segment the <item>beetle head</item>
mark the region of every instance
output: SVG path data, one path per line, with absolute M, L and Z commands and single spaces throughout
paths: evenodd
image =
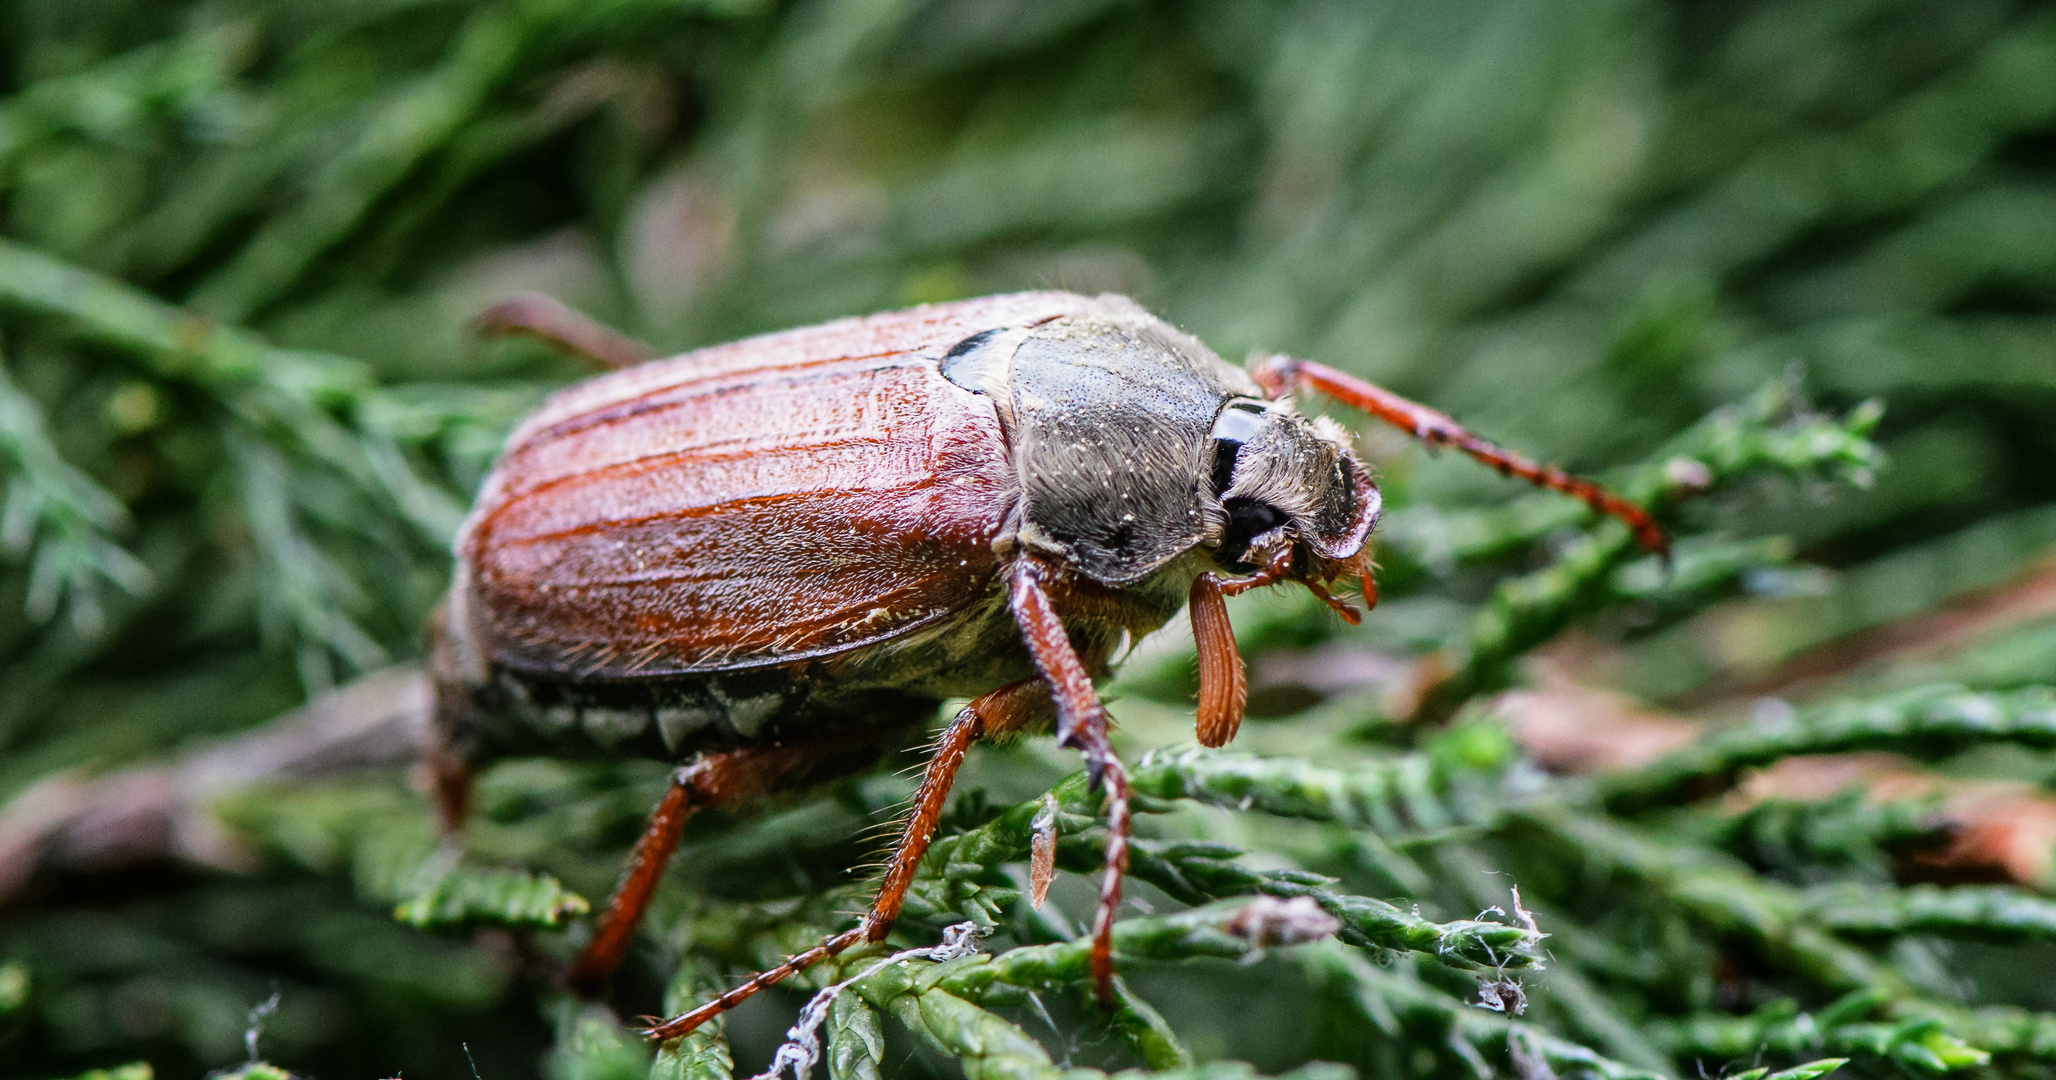
M 1347 572 L 1362 573 L 1361 556 L 1381 509 L 1381 495 L 1348 446 L 1347 434 L 1326 418 L 1311 421 L 1295 412 L 1288 402 L 1234 396 L 1224 403 L 1213 425 L 1210 469 L 1207 479 L 1217 512 L 1206 542 L 1223 569 L 1239 574 L 1256 573 L 1288 549 L 1292 560 L 1288 577 L 1311 582 L 1331 580 Z

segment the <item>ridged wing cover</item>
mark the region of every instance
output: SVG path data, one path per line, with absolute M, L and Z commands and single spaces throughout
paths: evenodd
M 994 548 L 1021 496 L 991 402 L 940 377 L 935 360 L 954 343 L 982 330 L 1098 311 L 1107 302 L 1061 293 L 1028 293 L 910 309 L 748 339 L 604 376 L 556 394 L 511 436 L 461 535 L 449 620 L 473 662 L 582 678 L 652 676 L 737 669 L 824 657 L 893 638 L 961 611 L 984 593 L 998 564 Z

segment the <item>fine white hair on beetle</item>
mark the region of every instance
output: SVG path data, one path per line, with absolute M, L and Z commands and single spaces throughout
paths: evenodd
M 1343 446 L 1351 445 L 1351 437 L 1348 431 L 1341 423 L 1330 416 L 1322 415 L 1313 418 L 1311 422 L 1315 433 L 1324 440 Z

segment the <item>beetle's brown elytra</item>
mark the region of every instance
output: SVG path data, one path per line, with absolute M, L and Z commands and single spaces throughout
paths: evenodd
M 942 733 L 871 910 L 858 925 L 647 1034 L 674 1038 L 810 963 L 889 933 L 968 746 L 983 736 L 1054 726 L 1107 793 L 1108 843 L 1091 960 L 1101 1000 L 1112 1000 L 1111 933 L 1129 841 L 1128 783 L 1094 688 L 1126 644 L 1189 607 L 1200 658 L 1199 741 L 1223 746 L 1240 724 L 1247 686 L 1222 598 L 1263 584 L 1300 583 L 1354 619 L 1327 585 L 1352 578 L 1375 603 L 1366 548 L 1382 499 L 1340 427 L 1296 412 L 1291 395 L 1316 391 L 1624 520 L 1648 548 L 1663 550 L 1663 532 L 1642 510 L 1599 487 L 1486 443 L 1443 415 L 1322 365 L 1276 356 L 1244 372 L 1126 298 L 1036 291 L 829 322 L 640 364 L 647 349 L 552 302 L 517 300 L 485 316 L 489 332 L 537 335 L 621 369 L 557 393 L 514 431 L 460 533 L 453 587 L 433 630 L 445 820 L 460 823 L 471 767 L 506 754 L 638 754 L 687 763 L 678 770 L 570 981 L 591 988 L 616 968 L 685 823 L 695 810 L 820 781 L 864 766 L 878 749 L 915 742 L 944 698 L 973 698 Z

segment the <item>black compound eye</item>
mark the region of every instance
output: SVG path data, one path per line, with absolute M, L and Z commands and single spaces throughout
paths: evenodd
M 1214 494 L 1218 499 L 1232 483 L 1234 468 L 1242 446 L 1259 430 L 1264 420 L 1265 411 L 1263 403 L 1247 399 L 1233 399 L 1225 405 L 1216 419 L 1211 434 L 1214 441 L 1210 477 Z
M 1228 521 L 1219 550 L 1224 558 L 1233 563 L 1242 563 L 1252 540 L 1286 523 L 1288 517 L 1272 505 L 1253 499 L 1239 497 L 1226 500 L 1223 505 L 1228 514 Z

